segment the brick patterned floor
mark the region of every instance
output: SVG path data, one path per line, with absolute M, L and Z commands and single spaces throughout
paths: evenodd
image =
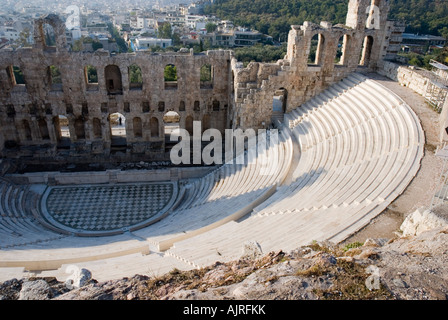
M 82 186 L 56 187 L 51 190 L 46 202 L 47 211 L 56 221 L 70 228 L 86 231 L 105 231 L 128 227 L 142 222 L 149 219 L 158 213 L 166 206 L 172 197 L 173 193 L 173 185 L 169 183 L 152 183 L 150 184 L 116 185 L 110 186 Z

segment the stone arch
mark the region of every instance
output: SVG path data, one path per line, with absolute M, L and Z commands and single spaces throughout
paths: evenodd
M 212 110 L 215 111 L 220 111 L 220 103 L 219 101 L 215 99 L 214 101 L 213 99 L 212 106 Z
M 154 117 L 153 116 L 150 120 L 150 133 L 152 138 L 159 138 L 160 134 L 159 133 L 159 122 L 158 118 Z
M 20 67 L 13 65 L 9 66 L 6 69 L 10 82 L 12 86 L 21 85 L 25 85 L 25 79 L 22 71 L 20 68 Z
M 91 65 L 88 65 L 84 67 L 84 78 L 87 88 L 87 90 L 98 90 L 98 75 L 97 68 Z
M 50 138 L 49 131 L 46 119 L 42 118 L 41 117 L 38 121 L 38 126 L 40 134 L 42 140 L 49 140 Z
M 32 141 L 32 135 L 31 128 L 29 122 L 29 121 L 24 119 L 23 121 L 22 119 L 23 138 L 24 136 L 25 141 Z
M 66 27 L 64 22 L 60 19 L 58 15 L 54 14 L 49 14 L 45 16 L 36 20 L 34 30 L 34 38 L 35 46 L 40 47 L 46 51 L 56 51 L 59 49 L 65 49 L 67 43 L 66 39 L 65 32 Z
M 200 111 L 200 102 L 196 100 L 195 102 L 194 100 L 193 111 L 198 112 Z
M 283 88 L 280 88 L 274 92 L 272 108 L 273 114 L 278 113 L 278 114 L 282 114 L 286 112 L 287 106 L 287 101 L 288 93 L 286 89 L 282 87 Z
M 46 22 L 45 21 L 42 25 L 42 34 L 44 43 L 47 48 L 54 47 L 56 47 L 56 35 L 54 27 L 50 24 Z
M 101 120 L 98 118 L 93 118 L 92 121 L 92 130 L 94 139 L 101 139 L 102 137 L 102 129 Z
M 51 90 L 62 90 L 62 81 L 60 68 L 54 65 L 51 65 L 47 67 L 47 81 L 51 88 Z
M 142 121 L 140 117 L 134 117 L 133 120 L 133 129 L 134 137 L 137 138 L 142 138 L 143 134 L 143 130 Z
M 53 117 L 53 121 L 54 131 L 56 134 L 56 138 L 58 145 L 58 147 L 69 145 L 70 140 L 70 136 L 69 121 L 67 117 L 63 115 L 60 115 Z
M 200 71 L 200 88 L 203 89 L 209 89 L 213 88 L 213 72 L 214 74 L 213 66 L 210 64 L 205 64 L 201 66 Z
M 344 65 L 344 63 L 345 57 L 344 57 L 346 38 L 347 40 L 347 35 L 341 35 L 338 40 L 337 45 L 334 61 L 335 64 L 338 65 Z
M 85 124 L 83 119 L 81 118 L 77 118 L 74 122 L 74 129 L 75 135 L 77 140 L 81 140 L 86 138 L 85 129 Z
M 117 112 L 109 115 L 108 119 L 111 136 L 111 148 L 115 148 L 116 151 L 122 151 L 127 145 L 127 130 L 126 117 L 122 114 Z
M 342 52 L 339 62 L 340 65 L 347 65 L 349 58 L 350 49 L 352 44 L 352 36 L 348 34 L 344 34 L 346 35 L 343 35 Z
M 128 67 L 129 82 L 129 86 L 130 90 L 141 90 L 143 86 L 142 70 L 141 69 L 138 65 L 134 64 Z
M 365 66 L 367 67 L 369 65 L 373 47 L 374 39 L 373 37 L 369 35 L 370 36 L 365 36 L 362 50 L 361 55 L 361 59 L 359 63 L 360 66 Z
M 166 112 L 163 117 L 163 131 L 165 142 L 165 152 L 169 152 L 173 145 L 177 144 L 178 139 L 171 139 L 176 136 L 178 136 L 178 131 L 180 127 L 180 121 L 181 117 L 178 112 L 174 111 L 170 111 Z
M 186 106 L 185 101 L 181 100 L 183 101 L 180 101 L 179 107 L 179 111 L 181 112 L 186 111 Z
M 164 68 L 164 85 L 165 89 L 177 89 L 178 85 L 178 72 L 177 67 L 173 64 L 167 64 Z
M 310 43 L 310 50 L 308 58 L 308 64 L 315 65 L 320 65 L 323 63 L 323 59 L 325 50 L 325 36 L 321 33 L 317 33 L 311 38 Z
M 109 95 L 113 95 L 122 94 L 122 79 L 121 72 L 118 66 L 114 65 L 109 65 L 105 67 L 105 76 L 106 88 Z

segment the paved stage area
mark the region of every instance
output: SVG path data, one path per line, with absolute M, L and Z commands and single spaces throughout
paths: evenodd
M 106 231 L 129 227 L 150 219 L 159 213 L 169 203 L 173 196 L 174 186 L 172 183 L 153 183 L 149 184 L 103 185 L 52 187 L 44 198 L 44 204 L 47 214 L 54 220 L 61 225 L 71 229 L 87 231 Z

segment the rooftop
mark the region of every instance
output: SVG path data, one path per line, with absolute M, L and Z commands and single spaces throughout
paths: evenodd
M 403 40 L 407 39 L 420 40 L 446 40 L 444 37 L 431 35 L 423 35 L 407 33 L 403 33 Z

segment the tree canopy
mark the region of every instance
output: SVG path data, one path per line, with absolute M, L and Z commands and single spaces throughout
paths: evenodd
M 215 0 L 213 4 L 204 8 L 204 14 L 214 15 L 222 19 L 232 20 L 237 25 L 253 28 L 263 33 L 271 35 L 275 40 L 286 41 L 286 36 L 290 29 L 290 25 L 301 24 L 305 21 L 309 21 L 317 23 L 321 21 L 328 21 L 334 24 L 345 23 L 349 0 L 316 0 L 312 1 L 306 0 Z M 390 6 L 389 19 L 405 21 L 407 25 L 407 32 L 441 35 L 448 37 L 448 1 L 444 0 L 390 0 Z

